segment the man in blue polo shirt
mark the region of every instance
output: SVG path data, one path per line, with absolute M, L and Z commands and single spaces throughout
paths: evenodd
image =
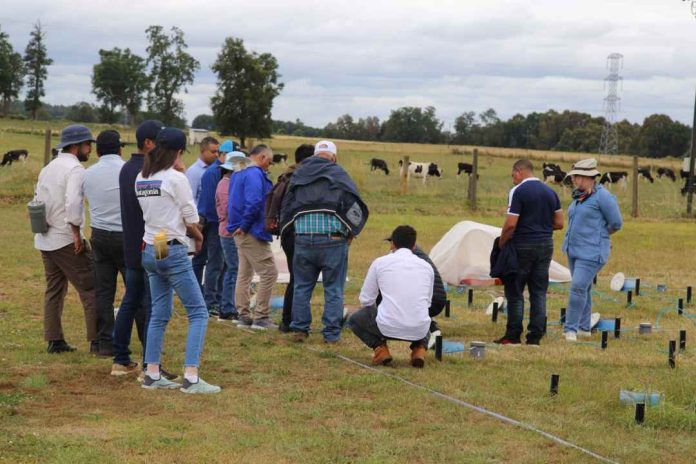
M 563 229 L 563 213 L 558 196 L 552 189 L 533 176 L 533 164 L 527 160 L 519 160 L 513 165 L 512 176 L 514 186 L 510 192 L 508 209 L 499 244 L 501 249 L 506 246 L 513 246 L 517 255 L 518 269 L 514 278 L 506 279 L 504 283 L 508 315 L 505 335 L 494 342 L 505 345 L 520 343 L 523 326 L 524 298 L 523 293 L 526 285 L 528 289 L 530 302 L 530 320 L 527 330 L 526 341 L 527 345 L 538 345 L 544 334 L 544 322 L 546 315 L 546 295 L 548 287 L 549 269 L 553 254 L 553 231 Z

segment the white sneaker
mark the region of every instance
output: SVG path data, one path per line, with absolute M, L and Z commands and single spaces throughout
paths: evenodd
M 577 333 L 577 337 L 590 338 L 592 335 L 593 334 L 589 331 L 587 331 L 579 330 Z
M 566 341 L 569 342 L 576 342 L 577 340 L 577 334 L 574 332 L 565 332 L 564 335 Z

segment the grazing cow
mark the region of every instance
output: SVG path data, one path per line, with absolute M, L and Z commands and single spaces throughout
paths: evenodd
M 25 149 L 19 149 L 17 150 L 11 150 L 4 154 L 2 161 L 0 164 L 0 166 L 6 166 L 4 165 L 10 166 L 15 161 L 19 161 L 21 157 L 23 162 L 26 162 L 28 155 L 28 151 Z
M 601 185 L 609 187 L 613 184 L 619 183 L 624 190 L 627 186 L 628 176 L 628 172 L 605 172 L 602 176 L 600 180 Z
M 443 171 L 436 163 L 409 162 L 407 174 L 410 177 L 418 178 L 422 178 L 424 185 L 428 177 L 439 177 L 441 178 Z M 398 163 L 401 167 L 402 173 L 404 168 L 402 160 Z
M 648 168 L 639 168 L 638 171 L 638 177 L 647 180 L 651 183 L 654 183 L 654 179 L 651 174 L 651 170 Z
M 657 169 L 657 175 L 658 179 L 663 179 L 661 178 L 666 177 L 670 179 L 674 182 L 676 182 L 676 176 L 674 170 L 673 170 L 669 168 L 663 168 L 661 167 Z
M 469 176 L 473 173 L 473 165 L 468 163 L 459 162 L 458 165 L 458 169 L 457 176 L 460 176 L 462 172 L 463 172 Z
M 284 153 L 274 153 L 272 162 L 273 164 L 280 163 L 281 161 L 285 164 L 287 164 L 287 159 L 288 155 Z
M 381 159 L 373 158 L 370 162 L 370 171 L 380 170 L 384 172 L 386 174 L 384 175 L 389 175 L 389 171 L 387 163 L 383 160 Z
M 566 172 L 561 169 L 560 166 L 552 163 L 543 163 L 543 174 L 545 183 L 552 183 L 557 185 L 568 186 L 572 186 L 572 182 L 571 177 L 567 176 Z

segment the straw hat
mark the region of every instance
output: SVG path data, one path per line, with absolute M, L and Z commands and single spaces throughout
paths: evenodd
M 570 176 L 575 176 L 596 177 L 601 175 L 597 168 L 597 161 L 593 158 L 582 160 L 574 165 L 572 169 L 568 174 Z

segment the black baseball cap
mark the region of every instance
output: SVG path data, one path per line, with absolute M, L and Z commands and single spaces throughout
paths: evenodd
M 400 225 L 394 229 L 392 233 L 389 237 L 385 238 L 385 241 L 389 241 L 394 243 L 397 248 L 412 248 L 415 246 L 417 238 L 417 234 L 416 230 L 412 227 L 408 225 Z
M 96 137 L 97 153 L 100 154 L 117 154 L 120 148 L 125 146 L 127 143 L 122 142 L 118 131 L 114 130 L 104 130 Z
M 155 141 L 159 132 L 164 128 L 164 124 L 160 121 L 156 120 L 145 120 L 137 127 L 136 132 L 136 138 L 138 146 L 142 147 L 146 139 L 149 139 Z
M 156 140 L 157 144 L 165 148 L 175 150 L 186 150 L 186 137 L 184 132 L 177 128 L 165 127 L 158 133 Z

